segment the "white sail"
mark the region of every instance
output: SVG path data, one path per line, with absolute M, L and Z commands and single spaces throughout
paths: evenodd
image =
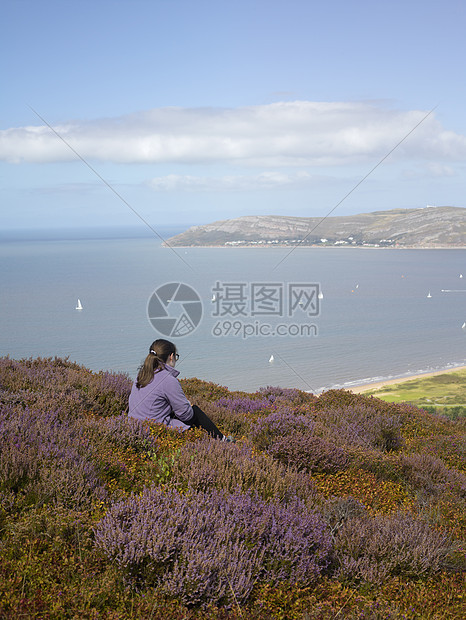
M 274 357 L 272 354 L 269 359 L 269 361 L 270 363 L 274 361 Z
M 431 298 L 432 296 L 430 292 L 430 290 L 427 296 L 427 298 Z
M 318 299 L 323 299 L 324 297 L 323 292 L 319 292 L 318 297 Z
M 78 297 L 77 303 L 76 310 L 82 310 L 83 308 L 82 304 L 79 298 Z

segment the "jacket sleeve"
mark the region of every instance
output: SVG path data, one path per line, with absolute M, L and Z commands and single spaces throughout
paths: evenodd
M 169 377 L 166 387 L 166 396 L 170 404 L 175 417 L 184 422 L 187 422 L 193 418 L 193 410 L 189 402 L 182 389 L 180 382 L 174 377 Z

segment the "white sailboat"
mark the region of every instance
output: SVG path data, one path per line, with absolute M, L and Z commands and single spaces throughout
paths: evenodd
M 79 298 L 78 297 L 77 304 L 77 305 L 75 309 L 78 310 L 82 310 L 83 308 L 82 304 Z
M 466 329 L 466 322 L 464 322 L 462 326 L 462 329 Z
M 269 359 L 269 363 L 272 363 L 274 361 L 274 357 L 273 354 L 272 354 Z
M 321 290 L 318 294 L 318 299 L 323 299 L 324 297 L 323 293 Z
M 427 297 L 427 298 L 431 298 L 432 296 L 429 290 Z

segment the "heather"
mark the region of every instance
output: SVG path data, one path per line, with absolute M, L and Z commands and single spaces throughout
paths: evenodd
M 307 586 L 313 583 L 329 563 L 331 544 L 330 533 L 322 517 L 306 508 L 303 502 L 296 499 L 287 504 L 263 500 L 254 494 L 238 492 L 224 495 L 220 491 L 180 494 L 176 490 L 155 488 L 113 506 L 95 529 L 96 546 L 104 551 L 105 555 L 116 562 L 131 584 L 149 585 L 188 604 L 211 603 L 229 605 L 247 600 L 256 582 L 268 583 L 273 586 L 283 583 Z
M 315 494 L 313 481 L 294 467 L 288 467 L 245 444 L 226 444 L 204 437 L 196 443 L 188 443 L 181 448 L 172 466 L 172 482 L 177 488 L 207 491 L 215 489 L 233 492 L 240 490 L 244 492 L 254 492 L 264 499 L 277 499 L 281 501 L 296 496 L 305 501 L 311 501 Z
M 215 441 L 199 430 L 182 433 L 159 425 L 137 422 L 127 417 L 126 408 L 131 381 L 124 374 L 92 371 L 62 358 L 14 360 L 0 358 L 0 616 L 54 618 L 252 618 L 462 618 L 464 614 L 466 507 L 466 460 L 464 420 L 440 416 L 412 406 L 334 389 L 317 396 L 294 389 L 267 386 L 255 393 L 234 392 L 215 384 L 188 378 L 182 382 L 189 399 L 201 406 L 224 431 L 238 436 L 235 445 Z

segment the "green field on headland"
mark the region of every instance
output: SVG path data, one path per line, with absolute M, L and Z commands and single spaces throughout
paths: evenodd
M 459 371 L 419 378 L 395 384 L 387 385 L 376 390 L 369 390 L 363 393 L 367 395 L 373 395 L 388 402 L 397 403 L 407 402 L 431 411 L 454 418 L 466 415 L 466 370 Z

